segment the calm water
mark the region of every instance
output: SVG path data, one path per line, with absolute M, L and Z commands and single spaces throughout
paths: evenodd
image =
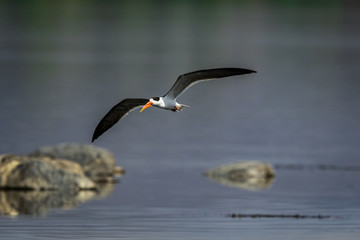
M 218 3 L 193 5 L 178 0 L 167 3 L 119 3 L 99 4 L 74 1 L 52 4 L 31 2 L 15 3 L 3 1 L 0 5 L 0 153 L 10 152 L 25 154 L 40 146 L 68 142 L 89 143 L 94 128 L 103 115 L 116 103 L 126 97 L 150 97 L 164 94 L 180 74 L 204 68 L 221 67 L 244 67 L 258 70 L 257 74 L 231 78 L 195 86 L 179 98 L 180 102 L 192 106 L 179 113 L 153 109 L 129 115 L 94 143 L 113 151 L 119 164 L 128 171 L 119 184 L 107 186 L 105 193 L 99 196 L 87 196 L 88 201 L 74 203 L 67 207 L 44 208 L 40 215 L 30 214 L 36 204 L 23 206 L 30 210 L 16 217 L 0 216 L 0 239 L 181 239 L 301 239 L 308 238 L 329 239 L 358 239 L 360 235 L 360 161 L 360 67 L 360 19 L 359 6 L 333 2 L 329 5 L 284 5 Z M 279 167 L 276 171 L 276 179 L 269 188 L 261 191 L 250 191 L 220 185 L 205 178 L 203 173 L 208 169 L 222 164 L 247 160 L 257 160 L 282 166 L 293 164 L 304 167 L 297 169 Z M 275 214 L 330 215 L 332 219 L 239 219 L 227 217 L 231 213 L 258 214 Z M 318 164 L 337 167 L 323 170 Z M 7 194 L 2 192 L 1 198 L 6 200 Z

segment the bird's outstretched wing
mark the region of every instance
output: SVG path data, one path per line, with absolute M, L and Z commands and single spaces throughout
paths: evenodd
M 123 100 L 112 108 L 101 120 L 97 126 L 93 134 L 92 141 L 92 142 L 100 136 L 115 124 L 123 117 L 127 114 L 134 109 L 144 105 L 149 101 L 148 99 L 136 98 L 128 98 Z
M 170 90 L 166 93 L 165 98 L 177 100 L 175 99 L 180 96 L 180 94 L 190 87 L 194 84 L 203 81 L 212 80 L 217 78 L 221 78 L 236 75 L 240 75 L 253 73 L 257 72 L 252 70 L 240 68 L 216 68 L 218 69 L 213 69 L 201 70 L 188 73 L 179 76 L 177 80 Z

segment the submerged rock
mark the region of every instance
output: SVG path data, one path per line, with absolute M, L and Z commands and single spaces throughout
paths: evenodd
M 212 180 L 224 185 L 234 187 L 242 188 L 250 190 L 258 190 L 268 188 L 272 183 L 275 175 L 275 171 L 271 165 L 257 161 L 246 161 L 248 162 L 243 162 L 227 164 L 214 169 L 208 170 L 205 175 Z
M 108 150 L 88 144 L 74 144 L 65 143 L 57 145 L 42 147 L 36 150 L 29 154 L 29 156 L 34 157 L 47 157 L 57 159 L 57 158 L 66 159 L 70 161 L 76 162 L 81 165 L 85 174 L 95 182 L 103 182 L 112 181 L 112 177 L 114 173 L 115 163 L 114 157 Z
M 0 188 L 5 189 L 32 190 L 54 190 L 75 191 L 85 189 L 95 189 L 95 183 L 85 175 L 80 165 L 74 162 L 62 159 L 53 159 L 46 157 L 31 157 L 12 155 L 0 155 Z

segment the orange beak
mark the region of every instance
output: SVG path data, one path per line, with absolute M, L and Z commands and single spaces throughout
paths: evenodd
M 152 106 L 152 102 L 148 101 L 150 102 L 146 103 L 140 111 L 141 112 L 147 108 L 151 107 Z

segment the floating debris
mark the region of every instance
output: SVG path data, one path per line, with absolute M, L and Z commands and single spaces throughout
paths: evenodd
M 345 166 L 329 164 L 308 164 L 310 165 L 304 164 L 274 164 L 274 168 L 277 170 L 284 170 L 282 169 L 289 170 L 321 170 L 328 171 L 326 170 L 333 171 L 360 171 L 360 167 L 359 165 L 349 166 Z
M 291 214 L 243 214 L 237 213 L 239 214 L 234 213 L 226 215 L 227 217 L 236 218 L 281 218 L 281 219 L 285 218 L 292 219 L 332 219 L 335 217 L 328 215 L 311 215 Z

